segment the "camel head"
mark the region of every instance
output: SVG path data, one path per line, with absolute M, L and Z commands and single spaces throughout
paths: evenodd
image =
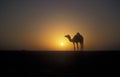
M 70 35 L 65 35 L 65 37 L 70 38 L 71 38 Z
M 73 42 L 72 41 L 72 40 L 70 36 L 71 35 L 65 35 L 65 37 L 69 39 L 69 41 Z

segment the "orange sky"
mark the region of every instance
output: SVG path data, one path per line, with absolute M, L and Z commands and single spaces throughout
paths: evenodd
M 85 1 L 83 0 L 73 0 L 69 1 L 65 0 L 62 3 L 62 0 L 58 1 L 54 1 L 50 0 L 42 1 L 33 1 L 35 0 L 27 1 L 22 0 L 20 1 L 15 1 L 7 2 L 10 4 L 6 4 L 8 3 L 4 1 L 0 3 L 1 4 L 0 8 L 2 12 L 0 12 L 0 40 L 0 49 L 17 49 L 21 50 L 22 49 L 29 50 L 33 49 L 34 50 L 73 50 L 73 44 L 68 41 L 64 36 L 67 34 L 70 34 L 72 38 L 77 32 L 81 33 L 84 37 L 85 42 L 84 43 L 85 50 L 99 50 L 104 49 L 102 50 L 109 49 L 119 49 L 120 41 L 119 42 L 120 37 L 119 32 L 120 34 L 120 24 L 119 19 L 118 21 L 120 15 L 118 7 L 119 6 L 117 1 L 116 0 L 112 2 L 103 0 L 98 1 L 92 0 Z M 62 41 L 64 44 L 64 46 L 59 45 Z

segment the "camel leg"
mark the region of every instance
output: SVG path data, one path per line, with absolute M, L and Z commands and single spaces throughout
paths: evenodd
M 83 43 L 81 43 L 81 52 L 83 49 Z
M 76 43 L 77 47 L 77 52 L 79 50 L 78 43 Z
M 73 43 L 74 47 L 74 52 L 75 50 L 75 43 Z

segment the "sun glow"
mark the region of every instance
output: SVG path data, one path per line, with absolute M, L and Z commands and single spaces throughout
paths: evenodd
M 64 42 L 62 42 L 59 44 L 63 47 L 65 45 Z

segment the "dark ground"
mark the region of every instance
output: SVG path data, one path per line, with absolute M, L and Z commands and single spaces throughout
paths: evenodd
M 3 71 L 0 73 L 6 73 L 3 75 L 10 75 L 21 76 L 25 75 L 29 76 L 33 75 L 32 76 L 36 75 L 39 76 L 47 76 L 54 75 L 59 76 L 67 76 L 69 75 L 74 77 L 75 75 L 79 76 L 81 72 L 115 72 L 119 72 L 120 68 L 120 62 L 119 64 L 120 58 L 120 52 L 118 51 L 92 51 L 72 52 L 68 51 L 64 52 L 58 51 L 57 52 L 51 51 L 0 51 L 0 71 Z

